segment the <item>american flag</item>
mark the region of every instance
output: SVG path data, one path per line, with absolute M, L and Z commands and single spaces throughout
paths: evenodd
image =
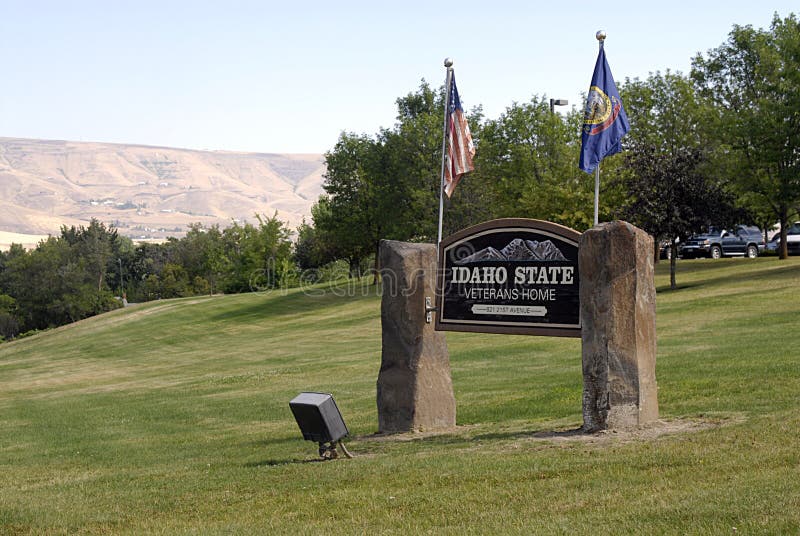
M 451 83 L 448 115 L 447 136 L 447 153 L 445 165 L 444 190 L 448 197 L 452 195 L 462 175 L 474 169 L 472 159 L 475 153 L 475 149 L 467 121 L 462 108 L 456 85 L 455 76 L 453 75 Z

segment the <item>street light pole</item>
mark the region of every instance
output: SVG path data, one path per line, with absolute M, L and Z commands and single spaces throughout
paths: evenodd
M 119 264 L 120 284 L 120 297 L 122 298 L 124 295 L 124 287 L 122 269 L 122 263 L 121 258 L 118 258 Z

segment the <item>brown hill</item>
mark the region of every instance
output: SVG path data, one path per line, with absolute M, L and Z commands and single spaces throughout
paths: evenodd
M 61 225 L 84 225 L 92 218 L 117 226 L 121 234 L 135 238 L 159 238 L 182 235 L 190 223 L 230 225 L 232 221 L 254 221 L 255 214 L 273 215 L 277 211 L 279 218 L 293 228 L 309 215 L 311 206 L 322 192 L 323 156 L 316 154 L 298 155 L 201 151 L 136 145 L 0 138 L 0 231 L 30 234 L 58 234 Z

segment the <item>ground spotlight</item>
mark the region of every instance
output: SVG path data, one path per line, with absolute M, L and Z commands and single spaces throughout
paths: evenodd
M 338 457 L 337 447 L 340 447 L 346 457 L 353 458 L 340 439 L 350 435 L 340 412 L 331 394 L 312 392 L 302 392 L 288 403 L 305 440 L 314 441 L 319 444 L 319 454 L 324 459 L 333 459 Z

